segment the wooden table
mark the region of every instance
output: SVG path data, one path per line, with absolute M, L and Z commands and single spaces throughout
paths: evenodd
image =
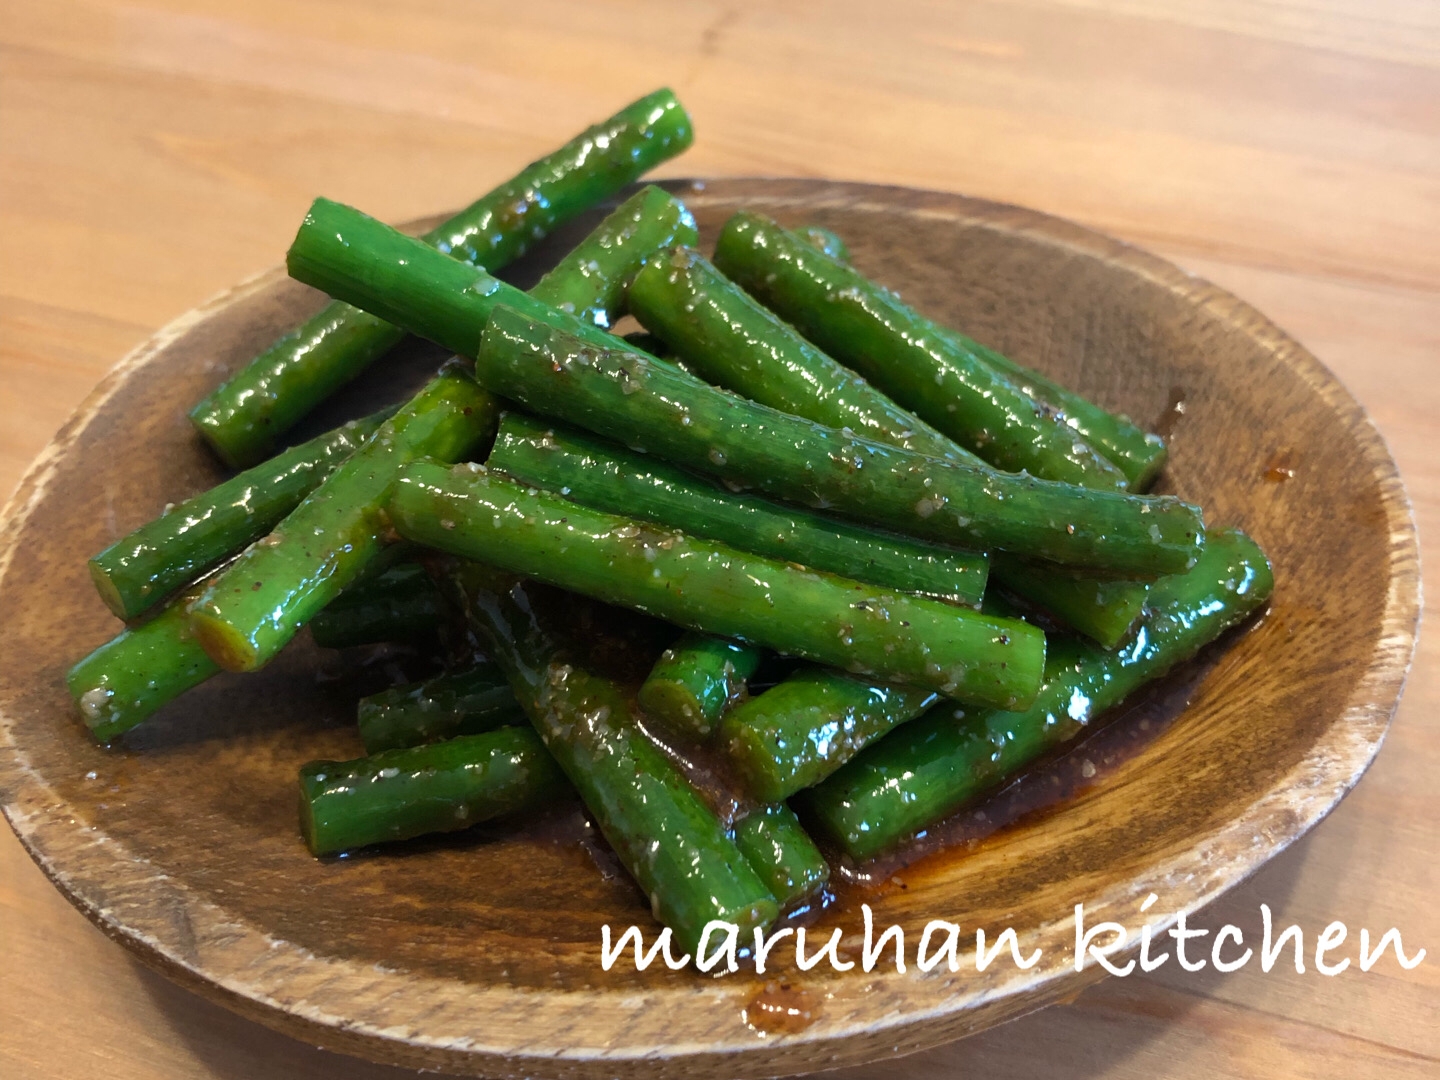
M 0 490 L 6 490 L 104 371 L 157 327 L 226 286 L 276 262 L 311 196 L 322 192 L 396 221 L 459 205 L 593 119 L 662 82 L 674 87 L 695 115 L 700 142 L 669 174 L 825 176 L 949 189 L 1039 207 L 1143 244 L 1252 301 L 1319 355 L 1367 406 L 1400 462 L 1426 539 L 1440 530 L 1440 114 L 1440 7 L 1425 0 L 1019 0 L 1009 3 L 665 3 L 477 3 L 464 0 L 2 0 L 0 25 Z M 1407 973 L 1388 958 L 1367 974 L 1205 973 L 1111 979 L 1069 1003 L 903 1063 L 907 1075 L 1008 1077 L 1435 1076 L 1440 1070 L 1440 924 L 1436 848 L 1440 646 L 1423 637 L 1407 696 L 1376 766 L 1330 820 L 1197 921 L 1257 926 L 1262 901 L 1313 937 L 1332 919 L 1377 933 L 1393 926 L 1435 955 Z M 140 968 L 69 907 L 5 830 L 0 837 L 0 1075 L 16 1078 L 401 1077 L 293 1042 L 208 1004 Z M 894 1075 L 882 1065 L 849 1076 Z

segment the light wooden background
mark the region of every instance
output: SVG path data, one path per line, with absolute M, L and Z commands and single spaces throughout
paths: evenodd
M 322 192 L 396 221 L 460 205 L 590 121 L 663 82 L 675 88 L 694 114 L 700 141 L 669 173 L 797 175 L 912 184 L 1018 202 L 1072 218 L 1145 245 L 1252 301 L 1319 355 L 1366 404 L 1400 462 L 1426 539 L 1440 532 L 1440 4 L 1435 0 L 1019 0 L 1012 2 L 481 3 L 464 0 L 0 0 L 0 492 L 4 492 L 104 371 L 158 326 L 228 285 L 277 262 L 311 197 Z M 1318 830 L 1209 912 L 1200 925 L 1256 924 L 1262 900 L 1314 935 L 1334 918 L 1376 932 L 1394 926 L 1433 955 L 1409 974 L 1388 959 L 1369 974 L 1200 973 L 1111 980 L 1067 1004 L 904 1063 L 902 1074 L 923 1077 L 1435 1077 L 1440 1070 L 1440 879 L 1437 874 L 1440 652 L 1434 635 L 1423 639 L 1405 701 L 1378 762 L 1356 792 Z M 0 1069 L 5 1078 L 389 1078 L 410 1075 L 359 1064 L 282 1038 L 168 985 L 102 937 L 48 885 L 7 831 L 0 830 Z M 896 1075 L 885 1066 L 849 1072 L 851 1079 Z

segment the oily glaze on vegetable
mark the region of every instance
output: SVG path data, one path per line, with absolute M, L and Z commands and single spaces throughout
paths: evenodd
M 421 682 L 393 687 L 361 699 L 357 705 L 357 729 L 368 754 L 437 742 L 523 721 L 523 715 L 506 678 L 494 663 L 478 660 L 468 666 Z
M 1199 650 L 1263 605 L 1274 586 L 1270 565 L 1255 542 L 1238 530 L 1216 531 L 1195 569 L 1162 581 L 1152 589 L 1147 614 L 1134 641 L 1114 653 L 1078 639 L 1056 638 L 1047 659 L 1045 683 L 1036 701 L 1024 711 L 962 710 L 944 704 L 866 751 L 804 796 L 805 805 L 824 829 L 852 858 L 865 859 L 915 833 L 1011 776 L 1045 752 L 1082 734 L 1094 718 Z
M 720 726 L 719 745 L 745 778 L 747 787 L 758 798 L 775 802 L 820 782 L 863 749 L 903 723 L 921 715 L 939 699 L 932 690 L 910 686 L 879 684 L 831 669 L 807 667 L 727 713 Z
M 1164 441 L 1159 435 L 1145 431 L 1128 418 L 1108 411 L 1051 379 L 952 329 L 936 323 L 935 332 L 953 339 L 955 349 L 969 352 L 1010 379 L 1023 392 L 1056 410 L 1063 422 L 1125 474 L 1131 490 L 1144 492 L 1163 466 L 1168 454 Z M 841 239 L 826 229 L 810 226 L 792 232 L 822 254 L 843 263 L 849 261 L 849 252 Z
M 1096 488 L 1126 489 L 1126 475 L 1088 445 L 1051 410 L 1036 410 L 1034 399 L 959 341 L 845 264 L 831 259 L 761 215 L 741 212 L 728 221 L 717 243 L 716 264 L 728 275 L 842 363 L 866 378 L 880 391 L 992 465 L 1011 472 L 1021 471 Z
M 1029 701 L 1037 688 L 1044 660 L 1044 635 L 1020 620 L 995 618 L 931 599 L 887 592 L 846 579 L 805 570 L 686 535 L 583 507 L 472 464 L 453 467 L 418 462 L 403 471 L 387 506 L 396 531 L 409 540 L 663 618 L 674 623 L 879 678 L 914 683 L 960 699 L 1012 705 Z
M 884 587 L 977 606 L 984 592 L 990 562 L 985 555 L 873 529 L 766 499 L 734 493 L 682 469 L 573 428 L 546 423 L 516 412 L 503 416 L 488 463 L 511 476 L 595 508 L 660 523 L 743 550 Z
M 381 426 L 369 441 L 318 487 L 268 536 L 255 544 L 216 577 L 190 606 L 191 630 L 212 659 L 230 671 L 253 671 L 267 664 L 302 627 L 362 573 L 386 546 L 386 525 L 378 510 L 404 464 L 423 456 L 452 461 L 463 458 L 486 441 L 493 432 L 498 410 L 496 401 L 461 370 L 451 369 L 434 378 L 414 399 Z
M 266 533 L 374 433 L 392 409 L 349 423 L 285 452 L 167 510 L 165 514 L 139 528 L 93 557 L 89 563 L 90 574 L 103 600 L 117 616 L 129 620 L 140 615 Z
M 694 138 L 689 116 L 669 90 L 660 90 L 638 100 L 530 166 L 424 236 L 424 242 L 453 257 L 496 271 L 516 258 L 555 227 L 609 197 L 649 169 L 689 147 Z M 266 455 L 287 429 L 401 340 L 403 330 L 336 300 L 297 329 L 283 337 L 194 407 L 189 418 L 221 457 L 233 466 L 251 465 Z
M 672 929 L 682 948 L 693 951 L 707 922 L 718 919 L 733 922 L 746 937 L 752 928 L 766 926 L 778 915 L 778 904 L 718 819 L 668 756 L 645 733 L 622 686 L 578 663 L 523 587 L 485 567 L 462 563 L 452 568 L 451 579 L 473 625 L 490 646 L 535 729 L 581 797 L 612 849 L 649 899 L 655 917 Z
M 964 466 L 866 440 L 720 391 L 668 365 L 627 348 L 597 348 L 558 325 L 502 306 L 491 313 L 483 334 L 476 368 L 482 383 L 528 407 L 726 481 L 798 503 L 824 506 L 847 516 L 910 535 L 983 550 L 993 547 L 1071 565 L 1146 576 L 1188 569 L 1204 544 L 1200 510 L 1171 496 L 1132 496 Z
M 395 749 L 350 761 L 314 761 L 301 768 L 301 832 L 314 855 L 327 855 L 433 833 L 459 830 L 501 816 L 522 814 L 548 805 L 564 794 L 569 785 L 540 740 L 529 727 L 511 727 L 405 749 Z
M 637 694 L 637 701 L 648 716 L 666 723 L 671 729 L 696 738 L 705 738 L 713 732 L 725 710 L 744 692 L 747 681 L 761 662 L 765 651 L 745 644 L 691 631 L 685 634 L 661 655 Z
M 858 435 L 934 457 L 973 464 L 979 460 L 822 352 L 724 276 L 697 252 L 683 247 L 652 261 L 637 275 L 629 294 L 630 310 L 684 362 L 686 368 L 707 381 L 734 389 L 739 383 L 747 387 L 746 397 L 781 411 L 801 415 L 830 427 L 853 429 Z

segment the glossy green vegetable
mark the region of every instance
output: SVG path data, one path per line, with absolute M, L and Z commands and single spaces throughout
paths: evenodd
M 385 546 L 386 525 L 379 510 L 401 467 L 420 456 L 455 461 L 484 443 L 494 429 L 497 402 L 462 371 L 449 366 L 381 427 L 370 440 L 315 489 L 271 534 L 256 543 L 214 579 L 190 608 L 191 627 L 198 641 L 215 661 L 229 670 L 254 670 L 266 664 L 302 627 L 360 575 Z
M 312 638 L 319 646 L 338 649 L 383 642 L 402 642 L 433 637 L 448 614 L 437 587 L 422 567 L 414 563 L 401 563 L 370 579 L 357 581 L 342 592 L 309 622 Z
M 780 411 L 804 416 L 829 427 L 849 429 L 863 437 L 931 456 L 975 464 L 978 460 L 825 354 L 726 278 L 695 250 L 677 247 L 669 256 L 652 260 L 635 278 L 628 297 L 630 311 L 673 349 L 688 370 L 709 382 L 732 389 L 742 386 L 747 397 Z
M 293 331 L 281 337 L 193 407 L 189 419 L 223 462 L 237 469 L 255 465 L 272 453 L 279 440 L 314 408 L 403 340 L 404 331 L 344 303 L 330 302 Z
M 283 525 L 249 552 L 193 606 L 192 619 L 199 640 L 223 666 L 249 671 L 266 663 L 300 627 L 360 573 L 381 547 L 378 504 L 399 466 L 417 455 L 453 461 L 483 441 L 494 420 L 494 400 L 467 380 L 453 374 L 435 382 L 380 430 L 380 434 L 307 499 Z M 553 315 L 545 301 L 574 303 L 578 298 L 593 315 L 595 299 L 615 294 L 604 282 L 627 281 L 648 255 L 693 234 L 693 223 L 684 209 L 657 189 L 646 189 L 609 216 L 592 235 L 584 262 L 564 264 L 540 282 L 529 297 L 490 278 L 481 270 L 442 256 L 434 249 L 369 220 L 382 239 L 398 237 L 427 257 L 430 265 L 486 279 L 497 291 Z M 589 329 L 607 340 L 615 340 L 593 327 Z M 576 327 L 588 325 L 571 318 Z
M 955 331 L 941 327 L 958 353 L 969 352 L 1005 376 L 1023 392 L 1056 410 L 1058 419 L 1125 474 L 1130 490 L 1144 491 L 1159 473 L 1168 457 L 1167 447 L 1160 436 L 1147 432 L 1124 415 L 1111 413 L 1058 383 Z
M 488 464 L 524 482 L 561 493 L 581 504 L 662 524 L 743 550 L 880 586 L 977 606 L 984 592 L 989 563 L 986 556 L 866 527 L 756 497 L 734 494 L 684 470 L 572 428 L 555 426 L 515 412 L 503 416 Z
M 965 547 L 1010 549 L 1056 562 L 1140 578 L 1181 571 L 1192 563 L 1204 539 L 1198 510 L 1171 497 L 1127 497 L 1107 491 L 1087 494 L 1069 486 L 951 466 L 951 472 L 897 449 L 890 452 L 840 431 L 827 431 L 757 405 L 748 407 L 580 320 L 548 309 L 479 270 L 439 256 L 430 248 L 342 205 L 318 199 L 290 250 L 288 264 L 294 277 L 375 311 L 432 340 L 466 351 L 499 302 L 534 322 L 530 335 L 556 330 L 579 341 L 556 340 L 572 353 L 581 341 L 620 358 L 630 374 L 608 367 L 611 393 L 602 393 L 596 379 L 584 379 L 586 390 L 560 401 L 559 375 L 576 390 L 576 371 L 557 368 L 565 348 L 543 358 L 532 341 L 529 371 L 502 370 L 503 352 L 493 352 L 479 376 L 540 411 L 634 444 L 650 441 L 661 453 L 735 483 L 744 482 L 794 501 L 831 506 L 840 512 L 903 532 Z M 708 427 L 689 430 L 700 404 Z M 534 395 L 525 398 L 517 376 L 533 384 Z M 674 401 L 660 399 L 666 390 L 680 393 Z M 662 368 L 665 386 L 654 385 Z M 710 440 L 721 433 L 723 446 Z
M 825 506 L 844 515 L 907 534 L 981 550 L 995 548 L 1130 576 L 1154 576 L 1188 569 L 1204 544 L 1200 510 L 1173 497 L 1126 495 L 945 462 L 861 438 L 730 395 L 629 348 L 595 348 L 552 323 L 503 307 L 493 312 L 483 334 L 477 368 L 481 382 L 505 397 L 674 462 L 790 501 Z
M 289 450 L 173 507 L 113 544 L 89 560 L 90 575 L 106 605 L 122 619 L 133 619 L 266 533 L 376 430 L 389 412 L 349 423 Z
M 1142 614 L 1150 585 L 1144 582 L 1098 578 L 1016 558 L 1005 553 L 996 553 L 993 559 L 993 577 L 1007 591 L 1019 597 L 1032 609 L 1038 609 L 1061 620 L 1106 648 L 1113 649 L 1128 637 Z
M 902 723 L 916 718 L 937 702 L 937 694 L 924 688 L 877 684 L 826 668 L 807 667 L 731 710 L 721 721 L 719 743 L 744 779 L 747 790 L 760 800 L 773 803 L 820 782 L 866 747 Z
M 631 293 L 632 308 L 653 327 L 670 336 L 690 368 L 709 381 L 751 399 L 828 426 L 851 425 L 877 441 L 974 463 L 981 461 L 894 404 L 847 369 L 825 356 L 696 256 L 653 261 L 637 279 Z M 1143 583 L 1111 581 L 1091 585 L 1066 570 L 1007 557 L 999 561 L 998 579 L 1042 609 L 1070 622 L 1075 628 L 1112 648 L 1123 638 L 1138 617 L 1147 589 Z
M 560 798 L 570 785 L 536 733 L 529 726 L 504 728 L 415 747 L 389 750 L 351 761 L 313 761 L 300 768 L 301 832 L 312 853 L 319 856 L 427 834 L 460 830 L 494 818 L 536 810 Z
M 360 735 L 369 754 L 395 749 L 485 732 L 513 723 L 526 723 L 526 717 L 502 671 L 484 661 L 475 667 L 404 687 L 396 687 L 360 701 Z M 792 812 L 784 806 L 764 806 L 734 824 L 734 842 L 783 908 L 814 894 L 829 878 L 829 867 Z M 393 822 L 381 821 L 378 834 L 390 827 Z M 337 847 L 358 847 L 355 843 Z
M 322 198 L 314 201 L 287 254 L 287 266 L 292 277 L 355 303 L 461 355 L 474 356 L 482 328 L 496 305 L 503 304 L 545 318 L 552 318 L 598 346 L 622 342 L 600 327 L 614 313 L 602 312 L 600 304 L 613 301 L 649 258 L 695 235 L 693 219 L 681 204 L 659 189 L 647 187 L 605 219 L 581 246 L 588 257 L 564 260 L 527 294 L 499 280 L 480 268 L 443 257 L 432 248 L 352 208 Z
M 1128 483 L 1124 474 L 1087 444 L 1052 410 L 1043 407 L 948 331 L 928 320 L 847 265 L 833 259 L 761 215 L 741 211 L 726 224 L 717 243 L 715 261 L 722 271 L 823 349 L 928 423 L 998 468 L 1098 488 L 1124 489 Z
M 608 327 L 617 312 L 622 310 L 631 281 L 647 261 L 662 254 L 676 244 L 693 244 L 698 236 L 692 215 L 685 206 L 660 188 L 647 186 L 624 202 L 532 288 L 529 294 L 564 312 L 601 327 Z
M 796 236 L 829 257 L 842 261 L 848 261 L 850 256 L 848 246 L 840 236 L 831 230 L 815 225 L 809 225 L 793 230 Z
M 585 507 L 471 464 L 454 467 L 419 462 L 405 469 L 388 502 L 395 530 L 407 539 L 666 619 L 676 624 L 879 678 L 926 686 L 960 699 L 1004 705 L 1029 702 L 1040 682 L 1045 648 L 1043 633 L 1019 620 L 997 619 L 927 598 L 887 592 L 846 579 L 747 554 L 719 544 Z
M 830 505 L 850 516 L 879 522 L 895 530 L 965 547 L 997 547 L 1134 577 L 1151 577 L 1188 567 L 1204 540 L 1198 510 L 1169 497 L 1142 499 L 1103 491 L 1089 495 L 1064 485 L 970 470 L 937 472 L 931 461 L 807 424 L 797 428 L 791 417 L 734 401 L 668 365 L 661 365 L 583 321 L 552 311 L 479 271 L 437 255 L 432 249 L 346 207 L 319 199 L 292 246 L 289 261 L 292 276 L 380 313 L 429 339 L 466 351 L 501 300 L 539 323 L 565 329 L 590 345 L 628 356 L 633 375 L 664 371 L 668 389 L 682 395 L 672 403 L 649 391 L 638 401 L 633 395 L 655 379 L 612 378 L 608 396 L 589 378 L 586 392 L 562 403 L 557 387 L 559 357 L 529 356 L 534 395 L 524 399 L 515 375 L 495 367 L 496 354 L 480 375 L 545 414 L 559 416 L 632 444 L 667 436 L 663 453 L 734 482 L 743 481 L 795 501 Z M 724 419 L 725 446 L 708 441 L 715 425 L 688 431 L 685 416 L 695 419 L 692 403 L 704 405 L 705 420 Z M 788 429 L 779 439 L 770 436 L 776 426 Z M 598 411 L 591 398 L 609 399 Z
M 553 228 L 619 191 L 647 170 L 687 148 L 694 139 L 689 117 L 669 90 L 660 90 L 637 101 L 533 164 L 422 238 L 424 242 L 449 255 L 494 270 L 508 263 Z M 250 465 L 269 453 L 278 438 L 317 404 L 401 340 L 404 331 L 343 303 L 335 302 L 268 349 L 193 408 L 190 419 L 223 458 L 233 465 Z
M 95 740 L 105 744 L 143 721 L 163 705 L 221 670 L 191 636 L 185 608 L 194 593 L 179 596 L 151 620 L 126 629 L 73 666 L 67 676 L 67 686 Z
M 664 651 L 638 692 L 637 700 L 647 715 L 665 722 L 674 730 L 698 738 L 704 738 L 712 733 L 722 714 L 739 696 L 764 655 L 761 649 L 701 633 L 689 632 Z
M 815 843 L 804 830 L 794 812 L 782 803 L 758 808 L 736 822 L 733 830 L 735 842 L 751 866 L 755 868 L 783 910 L 815 896 L 829 880 L 829 867 Z
M 504 673 L 491 662 L 477 662 L 471 666 L 417 683 L 397 686 L 359 700 L 356 716 L 360 735 L 368 754 L 485 732 L 525 720 Z
M 516 289 L 477 267 L 443 256 L 430 247 L 350 207 L 320 197 L 312 204 L 286 256 L 290 276 L 363 308 L 463 356 L 474 356 L 481 332 L 495 307 L 503 304 L 539 317 L 555 318 L 564 326 L 598 345 L 620 341 L 593 323 L 557 310 L 545 300 Z
M 1274 577 L 1263 553 L 1251 539 L 1235 529 L 1214 532 L 1198 565 L 1188 573 L 1164 579 L 1151 589 L 1148 611 L 1133 642 L 1113 653 L 1077 639 L 1054 639 L 1047 662 L 1045 687 L 1026 711 L 964 710 L 944 704 L 868 749 L 804 797 L 817 822 L 853 857 L 862 860 L 923 829 L 1007 779 L 1042 754 L 1088 730 L 1093 720 L 1145 683 L 1156 678 L 1259 608 L 1270 594 Z
M 936 324 L 938 330 L 954 339 L 956 348 L 969 351 L 1012 381 L 1025 393 L 1059 411 L 1066 425 L 1125 474 L 1132 490 L 1143 491 L 1163 467 L 1168 452 L 1160 436 L 1148 433 L 1124 416 L 1111 413 L 1060 384 L 957 332 Z M 820 227 L 811 226 L 793 231 L 796 235 L 824 254 L 843 262 L 849 259 L 848 249 L 837 235 Z
M 648 897 L 655 917 L 671 928 L 683 949 L 693 952 L 708 921 L 725 920 L 738 925 L 744 941 L 754 927 L 767 925 L 778 915 L 777 903 L 711 810 L 664 751 L 646 735 L 622 686 L 583 667 L 568 650 L 532 590 L 504 579 L 486 567 L 467 562 L 456 567 L 453 580 L 475 629 L 489 644 L 534 727 L 579 794 L 617 856 Z

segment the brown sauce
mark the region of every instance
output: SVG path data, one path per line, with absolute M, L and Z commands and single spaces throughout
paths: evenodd
M 1291 479 L 1295 476 L 1297 463 L 1294 451 L 1290 448 L 1284 448 L 1273 453 L 1264 466 L 1262 474 L 1265 481 L 1273 483 L 1282 483 Z
M 1172 387 L 1167 405 L 1164 410 L 1150 427 L 1151 431 L 1168 441 L 1175 429 L 1186 412 L 1185 391 L 1180 387 Z
M 747 1025 L 758 1033 L 764 1035 L 794 1034 L 803 1031 L 816 1021 L 821 1013 L 821 997 L 814 992 L 781 980 L 770 980 L 749 1000 L 742 1011 L 742 1018 Z
M 905 878 L 940 870 L 948 860 L 966 857 L 1012 828 L 1032 826 L 1058 812 L 1085 789 L 1101 784 L 1182 716 L 1198 686 L 1224 654 L 1231 639 L 1227 634 L 1191 661 L 1134 696 L 1128 703 L 1101 717 L 1091 733 L 1039 761 L 1002 788 L 962 808 L 899 847 L 858 865 L 831 852 L 836 909 L 843 910 L 909 888 Z

